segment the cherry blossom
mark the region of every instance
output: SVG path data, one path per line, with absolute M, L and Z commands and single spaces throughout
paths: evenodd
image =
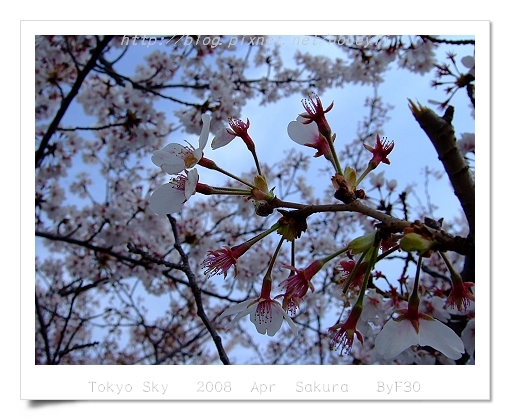
M 196 169 L 192 169 L 186 175 L 180 175 L 171 179 L 169 183 L 163 185 L 156 189 L 149 199 L 149 208 L 157 214 L 169 214 L 181 211 L 184 203 L 195 193 L 198 181 L 198 173 Z
M 339 263 L 340 267 L 338 267 L 341 274 L 342 275 L 341 282 L 347 281 L 350 277 L 356 265 L 356 261 L 352 260 L 344 260 Z M 354 287 L 353 288 L 361 286 L 364 278 L 368 263 L 365 261 L 360 264 L 355 274 L 350 283 L 350 287 Z
M 211 117 L 207 114 L 202 114 L 202 120 L 203 124 L 202 131 L 199 138 L 199 146 L 195 149 L 192 145 L 186 146 L 176 143 L 170 143 L 162 149 L 154 152 L 152 158 L 152 162 L 157 166 L 161 167 L 163 171 L 169 174 L 176 174 L 186 169 L 194 167 L 200 160 L 203 156 L 203 151 L 207 143 L 209 132 Z
M 435 56 L 434 49 L 438 47 L 434 43 L 427 40 L 423 40 L 419 39 L 418 41 L 410 46 L 401 57 L 398 63 L 401 67 L 407 68 L 412 71 L 422 74 L 429 72 L 435 66 Z
M 224 128 L 219 131 L 213 140 L 211 146 L 213 150 L 220 148 L 230 143 L 236 136 L 241 138 L 252 155 L 258 171 L 258 175 L 262 175 L 260 164 L 255 149 L 255 144 L 249 134 L 248 130 L 250 123 L 248 118 L 246 123 L 238 118 L 231 117 L 229 120 L 229 124 L 230 128 Z
M 361 321 L 370 321 L 374 323 L 380 322 L 382 319 L 386 319 L 387 315 L 387 309 L 384 304 L 383 297 L 373 289 L 369 289 L 363 300 L 363 311 L 360 317 Z
M 283 308 L 287 311 L 295 315 L 300 302 L 310 289 L 313 293 L 315 289 L 311 281 L 312 277 L 321 269 L 324 264 L 321 260 L 316 260 L 305 269 L 300 269 L 290 266 L 284 266 L 296 272 L 295 274 L 290 276 L 281 283 L 279 286 L 286 289 L 283 301 Z
M 237 275 L 237 259 L 247 250 L 237 247 L 225 247 L 221 249 L 208 251 L 208 257 L 204 260 L 203 265 L 206 269 L 204 273 L 207 277 L 219 274 L 223 274 L 225 278 L 231 266 L 234 266 L 235 271 L 235 275 Z
M 355 305 L 346 321 L 335 325 L 329 328 L 329 333 L 332 338 L 330 346 L 331 349 L 335 349 L 340 348 L 341 353 L 348 354 L 352 348 L 355 335 L 362 345 L 364 341 L 363 335 L 356 327 L 362 312 L 362 305 Z
M 445 323 L 452 317 L 444 307 L 445 305 L 444 299 L 438 296 L 433 296 L 430 300 L 422 298 L 420 301 L 420 311 L 428 314 L 438 320 Z
M 386 180 L 386 187 L 389 192 L 393 192 L 396 189 L 397 185 L 397 180 L 393 179 L 391 180 Z
M 385 137 L 382 141 L 378 133 L 376 136 L 376 143 L 374 147 L 368 146 L 369 145 L 364 145 L 365 148 L 373 154 L 373 156 L 369 163 L 369 167 L 373 169 L 377 167 L 381 162 L 387 164 L 391 164 L 387 157 L 394 147 L 394 141 L 389 142 Z
M 247 131 L 250 125 L 249 118 L 246 123 L 238 118 L 232 117 L 228 119 L 230 128 L 224 128 L 219 131 L 216 135 L 212 141 L 211 146 L 213 150 L 223 147 L 230 143 L 235 137 L 240 137 L 246 142 L 252 144 L 253 142 L 249 136 Z
M 466 56 L 462 58 L 461 61 L 464 66 L 469 69 L 469 72 L 468 73 L 475 77 L 475 58 L 472 56 Z
M 288 314 L 284 311 L 279 302 L 269 298 L 260 297 L 260 298 L 249 300 L 235 305 L 229 308 L 222 313 L 221 317 L 227 316 L 235 314 L 235 316 L 228 326 L 227 329 L 246 315 L 250 315 L 250 321 L 255 325 L 257 332 L 263 335 L 267 333 L 267 335 L 272 336 L 281 328 L 284 318 L 289 325 L 293 333 L 297 336 L 298 332 L 297 328 Z
M 212 149 L 214 150 L 225 146 L 231 142 L 236 136 L 236 135 L 231 134 L 226 128 L 222 128 L 216 135 L 213 139 L 211 145 Z
M 415 311 L 404 310 L 402 314 L 398 318 L 389 320 L 375 339 L 375 350 L 386 359 L 393 359 L 406 349 L 414 345 L 429 346 L 441 352 L 450 359 L 456 360 L 460 358 L 464 352 L 464 344 L 458 335 L 443 323 L 423 313 L 416 312 L 416 316 L 410 314 Z
M 460 139 L 457 141 L 457 145 L 460 150 L 464 155 L 470 152 L 475 152 L 475 134 L 473 133 L 461 133 Z
M 317 124 L 313 121 L 306 123 L 307 119 L 299 115 L 296 121 L 291 121 L 288 125 L 287 131 L 290 138 L 298 144 L 310 147 L 315 148 L 317 151 L 314 157 L 318 157 L 324 155 L 328 160 L 332 160 L 332 152 L 326 139 L 319 132 Z
M 306 112 L 299 115 L 305 119 L 304 124 L 310 124 L 311 122 L 315 122 L 318 128 L 318 130 L 327 140 L 331 135 L 331 129 L 326 119 L 325 114 L 330 111 L 333 107 L 334 103 L 332 102 L 324 111 L 322 103 L 318 95 L 314 93 L 310 93 L 308 98 L 301 100 Z
M 462 280 L 458 281 L 454 280 L 452 288 L 445 304 L 450 307 L 456 307 L 458 311 L 465 312 L 469 305 L 470 301 L 475 301 L 475 298 L 473 294 L 469 289 L 476 284 L 472 282 L 462 282 Z
M 461 339 L 464 344 L 466 352 L 471 356 L 473 356 L 475 351 L 475 318 L 471 318 L 468 322 L 461 334 Z
M 474 288 L 475 284 L 474 282 L 464 282 L 460 275 L 456 270 L 450 260 L 444 252 L 440 251 L 439 253 L 447 266 L 451 277 L 452 286 L 446 302 L 446 305 L 451 308 L 455 308 L 460 312 L 466 312 L 471 302 L 475 301 L 474 294 L 468 289 Z
M 383 186 L 385 182 L 385 176 L 384 171 L 375 174 L 372 171 L 369 175 L 370 181 L 374 189 L 381 189 Z
M 203 261 L 202 266 L 207 269 L 203 273 L 208 277 L 218 274 L 223 274 L 225 278 L 229 269 L 233 264 L 235 271 L 235 277 L 238 273 L 237 266 L 237 260 L 243 255 L 255 244 L 278 228 L 280 224 L 276 223 L 270 228 L 247 241 L 231 248 L 227 246 L 221 249 L 208 251 L 208 257 Z

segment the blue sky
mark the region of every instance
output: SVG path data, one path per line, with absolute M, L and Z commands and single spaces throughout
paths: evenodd
M 432 89 L 430 83 L 434 76 L 434 69 L 423 76 L 398 67 L 392 62 L 392 69 L 383 75 L 385 81 L 378 86 L 378 94 L 395 108 L 389 112 L 390 119 L 384 126 L 384 135 L 395 141 L 395 147 L 390 155 L 391 165 L 380 165 L 374 173 L 384 172 L 387 179 L 397 179 L 399 183 L 397 190 L 405 188 L 405 183 L 417 183 L 416 193 L 423 197 L 423 170 L 425 166 L 442 171 L 442 167 L 432 146 L 408 109 L 408 97 L 427 106 L 429 99 L 444 100 L 446 96 L 441 89 Z M 260 106 L 260 98 L 250 99 L 238 117 L 244 120 L 248 117 L 251 122 L 250 133 L 256 144 L 260 161 L 271 164 L 280 160 L 283 151 L 294 147 L 313 156 L 313 150 L 295 144 L 287 135 L 287 124 L 303 111 L 301 103 L 302 94 L 294 94 L 275 103 Z M 365 85 L 346 84 L 342 87 L 329 89 L 321 97 L 324 105 L 334 101 L 335 105 L 328 117 L 332 130 L 337 133 L 336 147 L 341 148 L 341 141 L 349 142 L 355 137 L 358 123 L 368 112 L 363 106 L 366 97 L 373 94 L 373 87 Z M 232 142 L 226 148 L 213 151 L 207 146 L 204 154 L 232 173 L 239 174 L 252 168 L 254 163 L 242 142 Z M 431 201 L 442 206 L 436 217 L 450 218 L 458 215 L 459 206 L 446 178 L 440 182 L 431 184 Z M 459 91 L 451 102 L 456 111 L 453 123 L 458 137 L 464 132 L 474 132 L 474 120 L 470 114 L 469 101 L 465 91 Z M 137 48 L 131 47 L 130 54 L 117 65 L 119 71 L 129 74 L 148 52 L 148 48 L 141 45 Z M 64 125 L 86 124 L 92 120 L 81 113 L 79 104 L 74 103 L 64 120 Z M 327 55 L 339 55 L 339 48 L 319 40 L 318 46 L 300 47 L 305 51 Z M 200 181 L 220 186 L 226 180 L 223 175 L 200 168 Z M 172 132 L 165 143 L 189 141 L 195 145 L 199 136 L 181 131 Z M 168 102 L 158 101 L 155 108 L 167 112 L 167 121 L 176 121 L 173 112 L 177 107 Z M 459 58 L 473 54 L 473 46 L 454 46 Z M 442 46 L 435 51 L 439 62 L 446 62 L 446 52 L 453 49 L 449 46 Z M 328 165 L 323 158 L 313 159 L 312 173 Z M 296 47 L 281 47 L 284 60 L 291 60 Z M 98 201 L 104 197 L 101 182 L 95 185 Z M 370 187 L 368 177 L 362 185 L 366 190 Z M 83 170 L 78 161 L 73 172 Z M 329 184 L 328 176 L 322 175 L 324 185 Z M 153 165 L 148 155 L 145 160 L 148 166 Z M 432 104 L 428 106 L 440 113 Z M 81 132 L 84 137 L 92 134 Z M 370 152 L 365 153 L 368 162 Z M 215 136 L 211 133 L 210 140 Z
M 399 181 L 398 190 L 404 189 L 407 183 L 417 182 L 416 193 L 423 197 L 423 170 L 425 166 L 444 172 L 431 144 L 408 109 L 408 97 L 427 106 L 429 99 L 444 100 L 447 95 L 440 89 L 432 89 L 430 84 L 434 77 L 434 69 L 423 76 L 398 67 L 392 62 L 392 69 L 383 75 L 385 80 L 378 88 L 379 96 L 395 107 L 389 114 L 390 119 L 384 127 L 384 134 L 396 143 L 390 157 L 392 165 L 380 165 L 374 173 L 384 171 L 388 180 L 394 178 Z M 294 94 L 275 103 L 260 106 L 260 98 L 251 99 L 238 117 L 251 122 L 250 133 L 256 144 L 260 161 L 271 164 L 280 160 L 284 150 L 294 147 L 313 156 L 313 150 L 295 144 L 287 135 L 287 124 L 303 111 L 301 103 L 302 94 Z M 332 130 L 337 133 L 336 145 L 340 149 L 342 141 L 350 142 L 355 137 L 358 123 L 368 112 L 363 106 L 366 97 L 373 94 L 372 86 L 347 84 L 340 88 L 333 88 L 321 95 L 324 105 L 334 101 L 335 105 L 328 117 Z M 254 163 L 242 142 L 232 142 L 226 148 L 213 151 L 207 146 L 204 154 L 232 173 L 239 174 L 252 168 Z M 435 216 L 448 219 L 459 215 L 459 205 L 452 193 L 448 181 L 445 177 L 441 182 L 432 182 L 430 186 L 431 201 L 441 207 Z M 474 121 L 465 91 L 459 91 L 450 103 L 456 108 L 454 124 L 458 138 L 462 132 L 474 132 Z M 300 47 L 304 51 L 331 56 L 340 55 L 338 47 L 319 41 L 317 46 Z M 221 186 L 225 179 L 222 175 L 199 168 L 201 182 Z M 199 136 L 177 131 L 169 135 L 166 143 L 189 141 L 195 145 Z M 147 54 L 148 49 L 141 46 L 134 50 L 131 57 L 120 69 L 134 68 L 141 58 Z M 286 63 L 292 60 L 296 46 L 281 47 L 282 55 Z M 473 46 L 454 46 L 459 59 L 465 55 L 473 55 Z M 317 176 L 317 169 L 329 165 L 323 158 L 313 159 L 311 175 Z M 452 46 L 442 46 L 435 51 L 439 62 L 446 62 L 446 52 L 452 50 Z M 166 101 L 155 106 L 168 113 L 168 121 L 176 120 L 172 113 L 172 105 Z M 329 185 L 329 178 L 322 174 L 323 185 Z M 362 186 L 368 189 L 370 185 L 367 178 Z M 365 153 L 368 162 L 370 152 Z M 323 193 L 318 186 L 317 194 Z M 147 156 L 147 165 L 152 164 Z M 438 113 L 442 112 L 430 105 Z

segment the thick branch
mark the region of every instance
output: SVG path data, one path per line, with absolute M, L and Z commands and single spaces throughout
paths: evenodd
M 442 163 L 453 187 L 455 194 L 458 198 L 467 219 L 470 231 L 470 236 L 474 241 L 475 235 L 475 183 L 468 165 L 461 153 L 457 145 L 454 129 L 451 123 L 453 116 L 453 107 L 448 107 L 443 117 L 440 117 L 427 107 L 417 106 L 411 102 L 410 107 L 414 116 L 431 141 L 438 154 L 438 158 Z
M 412 222 L 399 219 L 365 205 L 358 200 L 356 200 L 348 204 L 309 205 L 287 202 L 275 198 L 270 204 L 275 207 L 290 208 L 298 210 L 307 216 L 316 213 L 327 212 L 351 211 L 360 213 L 380 221 L 393 232 L 401 232 L 406 228 L 411 226 Z M 453 236 L 443 231 L 427 227 L 434 240 L 441 244 L 444 249 L 453 251 L 463 255 L 467 255 L 474 252 L 474 242 L 469 238 L 464 238 L 457 236 Z

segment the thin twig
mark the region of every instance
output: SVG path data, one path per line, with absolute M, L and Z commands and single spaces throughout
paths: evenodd
M 172 215 L 167 215 L 172 227 L 173 234 L 175 239 L 174 246 L 181 258 L 183 267 L 182 270 L 186 275 L 189 281 L 191 289 L 197 305 L 197 314 L 201 319 L 212 337 L 217 349 L 221 361 L 225 364 L 230 364 L 228 356 L 222 344 L 222 340 L 208 318 L 204 310 L 201 294 L 202 292 L 196 281 L 195 275 L 189 265 L 188 255 L 184 251 L 181 245 L 179 238 L 177 224 L 175 219 Z

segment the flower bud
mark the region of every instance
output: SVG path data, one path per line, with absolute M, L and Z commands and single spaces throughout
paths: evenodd
M 274 209 L 274 208 L 271 204 L 266 202 L 267 201 L 256 201 L 253 203 L 255 208 L 255 213 L 259 216 L 263 217 L 267 217 L 273 213 Z
M 264 175 L 257 175 L 254 179 L 255 188 L 252 189 L 252 198 L 258 201 L 265 201 L 270 202 L 274 199 L 274 195 L 273 190 L 269 191 Z
M 415 232 L 411 232 L 404 235 L 404 236 L 400 241 L 400 246 L 402 250 L 409 252 L 416 251 L 422 256 L 427 258 L 431 256 L 434 251 L 435 244 L 437 243 L 433 240 L 429 239 Z
M 349 250 L 355 255 L 366 251 L 370 248 L 374 246 L 375 237 L 376 235 L 376 230 L 370 233 L 357 238 L 351 241 L 348 245 Z
M 346 167 L 345 171 L 344 172 L 344 176 L 347 186 L 349 189 L 349 191 L 353 191 L 354 192 L 356 188 L 356 179 L 357 173 L 356 175 L 356 170 L 350 167 Z

